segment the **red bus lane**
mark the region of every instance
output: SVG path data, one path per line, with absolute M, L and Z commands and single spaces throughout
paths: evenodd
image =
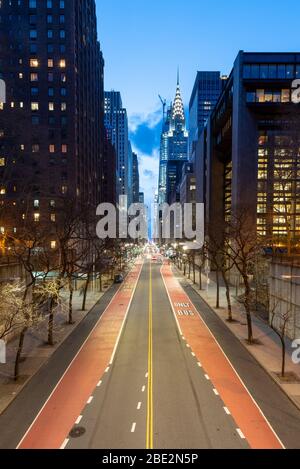
M 245 436 L 251 448 L 256 449 L 283 449 L 282 444 L 235 370 L 211 332 L 204 322 L 201 317 L 173 274 L 170 266 L 164 265 L 161 270 L 162 275 L 169 298 L 180 332 L 184 337 L 210 380 L 218 392 L 225 405 L 230 412 L 237 425 L 237 429 Z
M 21 449 L 59 449 L 62 445 L 101 378 L 109 366 L 131 303 L 142 268 L 142 263 L 136 265 L 128 275 L 79 351 L 62 377 L 18 446 Z

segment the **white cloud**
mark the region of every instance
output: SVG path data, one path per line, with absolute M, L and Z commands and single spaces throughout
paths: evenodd
M 138 154 L 139 162 L 140 186 L 140 190 L 145 193 L 145 199 L 147 204 L 150 204 L 154 202 L 154 195 L 157 189 L 158 184 L 159 166 L 159 149 L 154 149 L 151 154 L 146 154 L 142 152 L 136 147 L 133 144 L 133 151 Z
M 134 134 L 137 130 L 139 126 L 144 125 L 151 129 L 155 128 L 157 124 L 161 121 L 162 117 L 162 107 L 157 104 L 155 108 L 154 109 L 147 112 L 143 112 L 130 114 L 128 118 L 129 122 L 129 131 Z

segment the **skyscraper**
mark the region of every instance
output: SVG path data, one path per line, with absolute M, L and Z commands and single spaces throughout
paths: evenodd
M 128 122 L 127 111 L 123 106 L 120 92 L 116 91 L 105 92 L 104 116 L 105 124 L 109 139 L 115 148 L 117 157 L 117 172 L 118 176 L 117 187 L 117 201 L 119 196 L 120 195 L 129 195 L 128 185 L 130 172 L 129 161 L 129 153 L 130 149 L 128 137 Z
M 132 202 L 135 203 L 139 203 L 140 199 L 139 198 L 140 187 L 139 176 L 139 168 L 138 157 L 136 153 L 133 153 L 133 170 L 132 189 L 132 196 L 133 194 Z
M 1 158 L 0 176 L 1 184 L 1 205 L 9 206 L 10 214 L 15 207 L 20 220 L 31 219 L 36 222 L 49 220 L 54 221 L 58 201 L 65 198 L 77 198 L 95 207 L 101 200 L 101 177 L 103 150 L 102 132 L 103 106 L 103 73 L 104 63 L 97 36 L 95 0 L 81 1 L 77 0 L 61 1 L 55 0 L 46 2 L 33 0 L 20 2 L 1 2 L 0 57 L 0 78 L 6 82 L 6 104 L 0 104 L 0 136 Z M 1 224 L 6 225 L 6 219 Z
M 167 202 L 170 197 L 171 193 L 180 181 L 180 177 L 182 166 L 188 159 L 188 133 L 186 128 L 184 108 L 180 89 L 179 78 L 178 76 L 176 92 L 174 101 L 171 105 L 167 112 L 165 121 L 164 119 L 161 140 L 160 159 L 159 182 L 159 203 L 161 204 Z
M 200 136 L 201 132 L 205 125 L 210 114 L 214 108 L 220 95 L 222 88 L 222 80 L 219 71 L 198 71 L 189 104 L 189 156 L 191 157 L 193 149 L 193 146 L 197 141 Z

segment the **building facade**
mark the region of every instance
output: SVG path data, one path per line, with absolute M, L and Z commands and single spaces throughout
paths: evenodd
M 206 193 L 205 197 L 207 222 L 211 225 L 221 226 L 226 221 L 245 213 L 259 234 L 266 238 L 266 243 L 276 247 L 283 247 L 290 253 L 300 250 L 300 155 L 299 151 L 300 109 L 299 104 L 293 102 L 293 92 L 294 80 L 300 78 L 300 53 L 245 53 L 241 51 L 237 57 L 230 76 L 207 125 L 206 158 Z M 204 158 L 203 150 L 199 157 Z
M 224 79 L 222 80 L 220 72 L 216 71 L 198 71 L 191 96 L 189 106 L 189 155 L 192 156 L 193 148 L 201 134 L 202 131 L 206 125 L 210 114 L 214 108 L 217 102 L 221 92 Z
M 139 171 L 139 165 L 138 158 L 137 154 L 133 152 L 133 169 L 132 188 L 132 203 L 139 203 L 140 201 L 139 194 L 140 196 L 140 190 Z
M 117 201 L 120 195 L 130 196 L 129 191 L 129 180 L 131 173 L 131 168 L 130 164 L 131 158 L 129 154 L 131 150 L 128 138 L 128 120 L 126 108 L 123 108 L 122 100 L 120 92 L 116 91 L 111 91 L 109 92 L 105 92 L 104 105 L 104 112 L 105 126 L 107 130 L 108 136 L 115 149 L 117 158 L 117 163 L 116 167 L 118 176 L 117 180 L 116 195 Z
M 1 206 L 5 206 L 10 215 L 14 209 L 21 220 L 30 219 L 34 221 L 55 221 L 57 202 L 66 198 L 75 198 L 94 207 L 101 201 L 103 160 L 103 78 L 104 63 L 97 36 L 95 0 L 80 1 L 76 0 L 63 1 L 55 0 L 44 2 L 32 0 L 20 2 L 2 1 L 0 11 L 1 20 L 0 39 L 0 77 L 6 84 L 6 104 L 0 103 L 0 149 L 1 153 L 0 174 L 1 186 L 0 190 Z M 20 220 L 14 216 L 16 226 L 10 228 L 16 230 Z M 1 227 L 5 229 L 6 220 L 2 219 Z

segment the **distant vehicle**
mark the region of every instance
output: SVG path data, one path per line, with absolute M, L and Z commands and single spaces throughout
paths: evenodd
M 122 274 L 119 274 L 115 275 L 114 279 L 114 283 L 116 284 L 120 284 L 123 283 L 124 279 L 123 275 Z

